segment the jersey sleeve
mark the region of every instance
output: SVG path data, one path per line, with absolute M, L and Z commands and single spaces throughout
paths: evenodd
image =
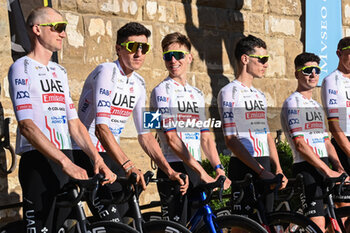
M 327 78 L 323 80 L 321 92 L 322 102 L 324 107 L 326 111 L 325 110 L 328 119 L 339 119 L 339 115 L 338 96 L 338 88 L 336 84 L 336 82 L 334 78 Z
M 283 123 L 286 127 L 287 132 L 290 136 L 293 139 L 297 137 L 303 137 L 304 135 L 303 130 L 303 126 L 302 128 L 303 123 L 301 119 L 301 116 L 303 109 L 298 108 L 298 107 L 294 99 L 287 99 L 283 106 L 282 110 L 283 112 L 283 118 L 284 122 Z
M 97 67 L 95 71 L 96 73 L 94 78 L 95 82 L 93 86 L 93 102 L 95 105 L 96 113 L 95 120 L 95 124 L 104 124 L 108 126 L 110 125 L 111 111 L 111 95 L 113 88 L 114 84 L 113 80 L 117 79 L 116 78 L 116 70 L 117 68 L 113 65 L 106 64 L 102 64 Z
M 146 90 L 144 85 L 142 84 L 140 88 L 140 92 L 141 92 L 140 96 L 134 108 L 133 113 L 133 118 L 136 129 L 138 133 L 139 134 L 145 134 L 150 132 L 149 129 L 145 129 L 143 126 L 143 112 L 145 111 L 146 97 Z
M 153 89 L 151 96 L 152 110 L 157 111 L 161 114 L 160 120 L 161 118 L 161 126 L 163 131 L 166 132 L 173 130 L 176 130 L 176 126 L 175 128 L 171 123 L 174 119 L 172 115 L 172 107 L 171 109 L 170 102 L 171 102 L 169 93 L 167 93 L 166 89 L 167 88 L 161 85 Z
M 233 135 L 237 135 L 237 129 L 235 119 L 234 107 L 234 103 L 237 103 L 238 99 L 238 95 L 235 95 L 229 88 L 225 88 L 220 91 L 218 97 L 218 101 L 219 111 L 222 122 L 222 126 L 224 135 L 226 136 Z
M 18 122 L 19 121 L 29 119 L 33 120 L 34 116 L 32 103 L 29 91 L 29 88 L 31 81 L 27 73 L 25 73 L 24 64 L 22 63 L 14 63 L 10 68 L 8 74 L 9 88 L 10 96 L 13 104 L 13 108 Z

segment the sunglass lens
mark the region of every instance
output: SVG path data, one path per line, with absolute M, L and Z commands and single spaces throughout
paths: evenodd
M 137 51 L 138 47 L 138 43 L 132 42 L 128 42 L 126 45 L 127 50 L 130 52 L 136 53 L 135 52 Z
M 261 57 L 263 58 L 259 58 L 259 62 L 262 64 L 266 64 L 264 63 L 268 62 L 268 58 L 270 57 Z
M 314 70 L 315 74 L 320 74 L 321 71 L 320 68 L 316 67 L 308 67 L 303 70 L 303 74 L 307 75 L 311 75 L 313 72 Z
M 149 51 L 150 47 L 150 45 L 145 43 L 140 44 L 142 45 L 142 53 L 145 54 Z
M 169 52 L 164 54 L 164 57 L 163 57 L 165 61 L 171 61 L 172 59 L 173 56 L 176 60 L 180 60 L 184 58 L 185 56 L 185 54 L 183 52 L 179 51 L 172 51 L 174 52 Z
M 54 27 L 54 30 L 60 33 L 63 31 L 65 31 L 66 27 L 66 24 L 62 23 L 58 23 L 60 24 L 56 24 Z

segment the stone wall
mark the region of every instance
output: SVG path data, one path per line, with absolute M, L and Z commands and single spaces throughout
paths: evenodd
M 194 61 L 190 68 L 188 77 L 190 83 L 204 91 L 206 104 L 211 117 L 218 117 L 216 107 L 216 96 L 221 87 L 233 80 L 236 69 L 233 53 L 236 41 L 243 35 L 253 34 L 264 39 L 267 43 L 268 51 L 271 56 L 267 73 L 264 79 L 255 80 L 254 85 L 266 94 L 269 107 L 277 107 L 281 106 L 285 98 L 293 92 L 296 86 L 293 73 L 293 61 L 295 56 L 303 51 L 304 37 L 304 23 L 305 1 L 280 0 L 158 0 L 53 0 L 54 7 L 63 13 L 69 23 L 67 27 L 67 37 L 62 50 L 58 53 L 59 61 L 67 70 L 69 75 L 71 92 L 73 99 L 77 104 L 85 77 L 101 62 L 112 61 L 116 59 L 115 47 L 116 31 L 127 22 L 136 21 L 143 23 L 153 33 L 149 41 L 152 45 L 152 51 L 147 56 L 145 64 L 139 72 L 146 80 L 148 94 L 167 74 L 162 58 L 160 42 L 165 35 L 171 32 L 178 31 L 188 35 L 193 44 Z M 0 68 L 2 92 L 1 99 L 6 116 L 11 117 L 11 141 L 15 145 L 15 133 L 16 123 L 8 93 L 6 75 L 8 68 L 11 63 L 9 33 L 6 8 L 7 0 L 0 0 L 0 58 L 1 64 Z M 129 122 L 122 136 L 121 146 L 130 157 L 144 171 L 150 169 L 150 161 L 138 144 L 133 123 Z M 0 178 L 0 205 L 18 201 L 18 194 L 20 190 L 16 172 L 8 176 Z M 343 32 L 345 36 L 350 35 L 350 0 L 342 0 Z M 24 15 L 29 13 L 31 7 L 42 2 L 37 0 L 21 0 Z M 278 113 L 270 112 L 269 117 L 272 131 L 280 128 L 278 117 Z M 142 196 L 142 202 L 158 199 L 154 186 Z M 0 211 L 1 222 L 18 215 L 16 210 Z M 227 153 L 222 143 L 221 132 L 214 132 L 220 151 Z M 318 90 L 314 97 L 319 99 Z

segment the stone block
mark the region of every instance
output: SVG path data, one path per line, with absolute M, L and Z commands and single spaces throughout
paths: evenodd
M 157 16 L 158 9 L 158 5 L 156 1 L 146 1 L 145 8 L 145 19 L 148 20 L 154 20 Z
M 97 1 L 99 0 L 79 0 L 75 1 L 77 2 L 78 11 L 81 13 L 93 13 L 93 14 L 97 13 L 98 9 L 99 9 L 98 6 Z
M 75 11 L 77 8 L 77 1 L 73 0 L 59 0 L 58 3 L 60 9 L 63 10 Z
M 291 19 L 284 18 L 280 17 L 269 16 L 268 20 L 269 22 L 269 29 L 271 33 L 276 34 L 280 34 L 288 36 L 295 36 L 296 32 L 295 20 Z
M 302 8 L 301 10 L 302 4 L 301 6 L 302 2 L 301 1 L 283 0 L 269 0 L 268 3 L 268 12 L 279 15 L 296 16 L 300 16 L 302 13 Z
M 347 3 L 343 3 L 342 10 L 342 21 L 343 25 L 350 25 L 350 4 L 349 2 Z
M 248 29 L 250 33 L 254 33 L 263 34 L 265 29 L 264 26 L 265 21 L 264 16 L 263 14 L 254 13 L 249 15 L 249 29 Z
M 265 13 L 267 9 L 266 5 L 265 0 L 249 0 L 252 1 L 252 9 L 251 9 L 253 13 Z
M 101 12 L 106 13 L 111 13 L 115 15 L 119 14 L 121 10 L 121 6 L 119 2 L 119 0 L 100 0 L 99 3 L 99 8 Z

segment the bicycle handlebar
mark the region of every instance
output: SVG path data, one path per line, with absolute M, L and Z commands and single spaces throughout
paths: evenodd
M 62 207 L 71 207 L 77 205 L 77 204 L 82 198 L 84 194 L 87 190 L 91 192 L 93 196 L 93 198 L 96 194 L 99 185 L 103 180 L 104 182 L 104 176 L 100 174 L 96 174 L 91 178 L 86 180 L 82 180 L 72 179 L 69 183 L 64 186 L 63 190 L 64 191 L 59 194 L 58 193 L 58 198 L 62 196 L 64 200 L 58 200 L 56 204 L 57 206 Z M 67 201 L 67 194 L 70 195 L 69 191 L 73 192 L 71 196 L 68 197 L 73 199 Z M 79 188 L 79 192 L 77 188 L 77 186 Z

